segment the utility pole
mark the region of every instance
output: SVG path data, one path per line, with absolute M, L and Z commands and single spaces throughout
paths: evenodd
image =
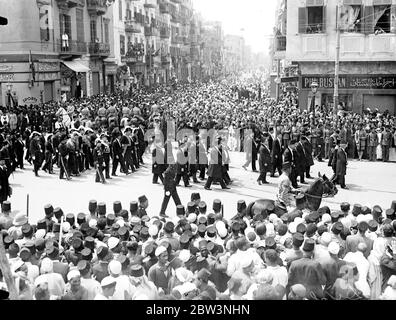
M 333 109 L 333 113 L 336 114 L 339 101 L 339 70 L 340 50 L 340 35 L 339 16 L 339 3 L 337 3 L 336 12 L 336 50 L 335 65 L 335 69 L 334 90 L 334 96 L 333 100 L 334 104 Z

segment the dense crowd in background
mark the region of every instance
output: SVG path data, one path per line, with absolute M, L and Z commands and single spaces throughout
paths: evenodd
M 222 151 L 245 151 L 247 158 L 245 168 L 259 160 L 261 183 L 267 173 L 274 175 L 286 170 L 284 154 L 290 146 L 294 148 L 301 141 L 309 145 L 307 159 L 329 159 L 329 165 L 334 166 L 334 151 L 341 146 L 351 158 L 388 161 L 395 147 L 395 118 L 388 113 L 367 110 L 361 115 L 339 109 L 337 114 L 318 105 L 315 111 L 298 109 L 298 94 L 284 93 L 278 102 L 269 98 L 268 87 L 255 77 L 241 79 L 235 79 L 136 90 L 133 94 L 120 92 L 112 95 L 103 95 L 60 103 L 56 102 L 2 109 L 1 128 L 0 172 L 2 212 L 0 216 L 0 227 L 12 283 L 2 270 L 0 278 L 1 295 L 15 299 L 61 300 L 230 300 L 377 299 L 394 300 L 396 296 L 396 200 L 386 209 L 371 203 L 370 207 L 344 202 L 337 211 L 324 206 L 316 210 L 293 210 L 293 214 L 279 216 L 273 206 L 254 213 L 243 199 L 237 201 L 234 213 L 225 213 L 220 198 L 208 204 L 196 193 L 191 194 L 191 202 L 182 204 L 174 188 L 182 178 L 185 186 L 196 179 L 217 181 L 225 190 L 233 181 L 227 174 L 228 159 Z M 95 181 L 103 183 L 120 172 L 127 175 L 139 169 L 149 145 L 152 158 L 153 183 L 163 182 L 165 194 L 162 213 L 150 212 L 150 196 L 143 195 L 125 207 L 117 200 L 111 209 L 101 202 L 93 200 L 77 214 L 64 214 L 62 208 L 45 205 L 43 218 L 36 222 L 30 221 L 24 212 L 11 217 L 11 203 L 7 200 L 13 194 L 7 177 L 15 170 L 24 169 L 26 163 L 32 162 L 36 176 L 41 169 L 53 174 L 55 166 L 59 168 L 59 179 L 77 179 L 84 172 L 95 170 Z M 199 136 L 201 129 L 215 129 L 223 132 L 213 140 L 201 141 L 184 136 L 178 141 L 176 157 L 171 165 L 168 154 L 159 169 L 155 160 L 168 142 L 157 140 L 156 131 L 168 132 L 167 126 L 173 119 L 176 131 L 189 128 Z M 211 152 L 220 147 L 220 174 L 211 162 Z M 204 155 L 205 164 L 188 157 L 192 146 L 197 149 L 195 156 Z M 165 211 L 171 195 L 176 203 L 176 213 Z M 261 159 L 261 144 L 268 148 L 268 160 Z M 188 159 L 186 166 L 179 163 L 179 156 Z M 304 167 L 299 174 L 301 184 L 306 172 Z M 261 170 L 263 160 L 271 169 Z M 273 152 L 278 140 L 280 153 Z M 154 129 L 153 134 L 147 137 L 148 129 Z

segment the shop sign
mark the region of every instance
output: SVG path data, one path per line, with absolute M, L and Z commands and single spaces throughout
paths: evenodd
M 32 103 L 37 103 L 38 99 L 34 97 L 27 97 L 22 100 L 23 102 L 23 103 L 27 104 Z
M 346 89 L 396 89 L 396 76 L 388 75 L 369 76 L 359 75 L 341 75 L 339 78 L 339 88 L 341 89 L 345 88 Z M 312 76 L 308 77 L 304 76 L 302 78 L 302 89 L 310 89 L 310 84 L 314 81 L 318 82 L 319 88 L 334 88 L 335 81 L 334 76 Z

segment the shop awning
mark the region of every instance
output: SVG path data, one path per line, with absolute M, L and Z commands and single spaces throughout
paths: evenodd
M 76 61 L 62 61 L 63 64 L 72 70 L 76 72 L 86 72 L 90 71 L 90 69 L 82 64 Z

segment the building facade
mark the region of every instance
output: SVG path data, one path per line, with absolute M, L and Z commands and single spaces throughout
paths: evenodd
M 86 0 L 34 0 L 5 1 L 1 0 L 1 7 L 8 17 L 8 25 L 0 27 L 0 60 L 1 104 L 5 106 L 9 103 L 32 104 L 54 100 L 59 100 L 63 94 L 68 98 L 93 95 L 111 90 L 112 84 L 111 79 L 115 72 L 110 63 L 106 62 L 107 58 L 111 57 L 112 39 L 111 25 L 112 21 L 108 8 L 112 5 L 112 1 Z M 9 92 L 13 95 L 13 100 L 9 100 Z
M 300 103 L 300 107 L 304 109 L 310 104 L 312 97 L 310 85 L 314 79 L 319 85 L 318 92 L 315 97 L 315 104 L 333 107 L 334 81 L 335 64 L 337 49 L 337 16 L 338 22 L 340 44 L 339 57 L 339 102 L 348 111 L 361 112 L 367 108 L 377 108 L 381 111 L 389 110 L 390 114 L 395 114 L 396 106 L 396 0 L 341 0 L 338 5 L 336 1 L 326 0 L 287 0 L 286 22 L 287 28 L 285 57 L 286 65 L 298 66 L 298 84 Z

